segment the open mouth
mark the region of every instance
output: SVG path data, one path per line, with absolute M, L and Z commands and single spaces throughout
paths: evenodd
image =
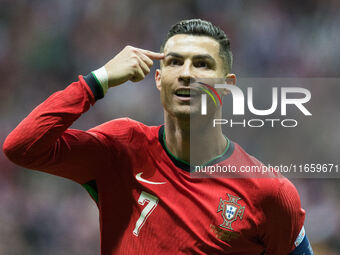
M 188 88 L 189 89 L 179 89 L 175 91 L 176 96 L 188 98 L 195 96 L 199 95 L 197 94 L 199 93 L 193 90 Z

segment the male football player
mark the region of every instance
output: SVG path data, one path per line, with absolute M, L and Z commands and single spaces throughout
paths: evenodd
M 71 84 L 63 90 L 55 93 L 32 111 L 8 136 L 3 146 L 4 151 L 10 160 L 21 166 L 68 178 L 84 186 L 97 204 L 100 214 L 101 255 L 122 254 L 234 254 L 254 255 L 265 254 L 313 254 L 303 227 L 305 214 L 295 187 L 285 178 L 192 178 L 190 174 L 190 116 L 200 111 L 197 88 L 190 83 L 190 79 L 224 77 L 230 84 L 234 84 L 236 77 L 231 72 L 232 59 L 229 41 L 224 32 L 209 22 L 196 19 L 180 21 L 171 28 L 159 53 L 128 46 L 101 68 L 85 76 L 79 76 L 79 80 Z M 148 74 L 154 60 L 161 60 L 160 69 L 156 69 L 155 80 L 164 110 L 164 126 L 148 126 L 128 118 L 123 118 L 110 121 L 87 131 L 69 129 L 72 123 L 104 96 L 108 88 L 120 85 L 129 80 L 137 83 Z M 224 136 L 221 130 L 204 124 L 200 126 L 201 136 L 197 146 L 204 149 L 200 159 L 210 165 L 233 165 L 239 168 L 243 165 L 262 165 L 259 161 L 245 152 L 241 147 Z M 221 116 L 221 107 L 216 107 L 211 114 L 215 116 Z M 228 92 L 222 89 L 218 91 L 220 97 Z

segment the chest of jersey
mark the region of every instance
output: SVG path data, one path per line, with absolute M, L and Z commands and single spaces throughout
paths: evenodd
M 236 181 L 231 180 L 227 184 L 225 180 L 204 178 L 199 179 L 191 177 L 189 173 L 177 168 L 170 162 L 145 157 L 143 161 L 131 162 L 123 167 L 130 177 L 123 177 L 104 192 L 111 199 L 111 203 L 102 204 L 101 213 L 101 219 L 107 228 L 108 215 L 112 213 L 111 227 L 119 226 L 121 235 L 114 235 L 120 241 L 114 241 L 116 254 L 249 254 L 262 254 L 263 248 L 256 238 L 256 209 L 244 194 L 247 193 L 240 186 L 240 180 Z M 112 200 L 112 193 L 119 197 Z

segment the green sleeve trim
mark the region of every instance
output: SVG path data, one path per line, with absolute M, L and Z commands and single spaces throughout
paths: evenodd
M 96 183 L 93 179 L 93 181 L 91 181 L 87 183 L 82 185 L 87 191 L 95 202 L 98 204 L 98 192 Z
M 91 73 L 96 81 L 100 86 L 100 87 L 102 91 L 104 96 L 106 93 L 106 91 L 102 84 L 98 79 L 94 72 L 91 72 Z
M 104 92 L 102 86 L 98 82 L 92 73 L 87 74 L 89 75 L 83 76 L 83 77 L 85 81 L 91 90 L 96 101 L 104 97 Z

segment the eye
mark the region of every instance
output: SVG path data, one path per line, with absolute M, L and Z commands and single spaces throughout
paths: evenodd
M 173 58 L 169 60 L 169 65 L 180 65 L 181 63 L 181 61 L 175 58 Z
M 207 62 L 203 61 L 199 61 L 195 63 L 195 67 L 202 68 L 208 68 L 209 66 L 209 64 Z

